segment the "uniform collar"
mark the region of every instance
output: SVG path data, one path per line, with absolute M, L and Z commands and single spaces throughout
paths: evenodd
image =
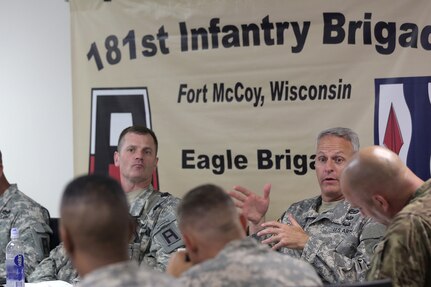
M 18 190 L 17 184 L 10 184 L 10 185 L 0 197 L 0 204 L 5 203 L 11 198 L 13 194 L 15 194 Z
M 141 212 L 146 206 L 149 202 L 148 200 L 150 196 L 153 192 L 155 192 L 153 187 L 151 183 L 146 189 L 145 187 L 144 192 L 143 192 L 137 197 L 135 199 L 130 205 L 130 214 L 133 216 L 138 216 L 142 213 Z
M 409 202 L 410 203 L 411 203 L 426 195 L 428 191 L 429 192 L 431 193 L 431 179 L 429 179 L 418 188 L 413 195 Z
M 1 197 L 0 195 L 0 210 L 2 210 L 2 212 L 9 212 L 5 210 L 5 207 L 7 204 L 11 199 L 14 194 L 18 192 L 18 189 L 17 184 L 11 184 L 2 195 Z

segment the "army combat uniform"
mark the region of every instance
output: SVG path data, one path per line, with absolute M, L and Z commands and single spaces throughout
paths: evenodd
M 180 247 L 184 246 L 177 224 L 176 217 L 176 208 L 181 200 L 167 193 L 158 192 L 153 189 L 151 184 L 147 190 L 132 202 L 130 208 L 130 214 L 137 220 L 137 230 L 134 241 L 130 246 L 130 257 L 139 263 L 143 262 L 152 268 L 161 271 L 165 271 L 171 253 Z
M 308 262 L 313 266 L 324 283 L 334 283 L 364 281 L 374 247 L 381 239 L 385 230 L 384 226 L 368 218 L 363 217 L 357 208 L 352 208 L 348 202 L 344 200 L 340 202 L 333 208 L 321 213 L 317 211 L 322 202 L 321 195 L 313 198 L 307 199 L 294 204 L 282 215 L 280 221 L 285 224 L 290 224 L 288 216 L 290 212 L 299 224 L 310 237 L 303 250 L 297 250 L 286 248 L 281 248 L 280 252 L 299 258 Z
M 372 260 L 370 270 L 368 276 L 368 280 L 374 280 L 386 278 L 391 278 L 393 286 L 426 287 L 431 286 L 431 180 L 427 180 L 415 193 L 409 202 L 392 220 L 382 241 L 378 246 Z
M 144 192 L 134 199 L 130 206 L 129 212 L 135 218 L 137 225 L 137 229 L 133 241 L 129 246 L 129 256 L 140 264 L 143 262 L 153 269 L 164 271 L 169 259 L 169 254 L 179 247 L 184 246 L 177 225 L 175 212 L 180 200 L 168 193 L 155 191 L 151 184 Z M 52 251 L 49 257 L 42 261 L 30 277 L 28 282 L 36 282 L 50 280 L 61 280 L 72 283 L 74 278 L 72 277 L 77 275 L 62 245 Z
M 166 275 L 143 267 L 139 267 L 135 262 L 129 261 L 109 265 L 95 270 L 87 274 L 77 286 L 78 287 L 121 287 L 125 286 L 130 287 L 151 287 L 155 286 L 166 287 L 177 286 L 175 280 Z
M 203 262 L 191 268 L 182 274 L 180 278 L 180 282 L 182 286 L 197 287 L 201 286 L 209 287 L 213 286 L 222 287 L 257 287 L 300 286 L 304 287 L 309 286 L 322 286 L 321 281 L 312 267 L 307 263 L 291 257 L 282 255 L 273 251 L 268 247 L 259 243 L 250 237 L 233 241 L 227 244 L 218 254 L 215 258 Z
M 74 284 L 78 282 L 78 273 L 74 268 L 70 259 L 67 255 L 62 242 L 50 252 L 49 257 L 45 258 L 35 269 L 33 273 L 27 278 L 29 282 L 35 282 L 55 280 L 60 280 L 68 282 L 71 284 Z
M 10 230 L 14 227 L 18 228 L 20 240 L 23 242 L 24 250 L 25 275 L 28 276 L 42 259 L 48 255 L 49 249 L 49 236 L 52 232 L 49 226 L 49 212 L 43 207 L 20 191 L 18 189 L 16 184 L 12 184 L 0 197 L 0 277 L 5 277 L 5 252 L 6 246 L 10 240 Z

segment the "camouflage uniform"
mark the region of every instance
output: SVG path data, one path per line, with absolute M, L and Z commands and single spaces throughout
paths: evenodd
M 137 225 L 137 229 L 134 240 L 129 246 L 129 256 L 140 264 L 143 262 L 152 268 L 160 271 L 164 271 L 168 262 L 170 253 L 183 245 L 177 225 L 175 211 L 180 200 L 169 194 L 155 191 L 151 184 L 145 191 L 132 202 L 129 210 L 131 215 L 136 219 Z M 61 280 L 72 283 L 77 274 L 72 265 L 62 245 L 52 251 L 49 257 L 44 260 L 40 264 L 29 278 L 29 282 L 34 282 L 50 280 Z
M 18 189 L 16 184 L 12 184 L 4 193 L 0 198 L 0 277 L 5 277 L 5 251 L 7 243 L 10 241 L 10 230 L 14 227 L 18 228 L 20 235 L 20 239 L 23 243 L 24 247 L 25 265 L 25 273 L 27 277 L 30 274 L 41 260 L 48 255 L 49 249 L 49 236 L 52 232 L 49 226 L 49 212 L 43 207 L 20 191 Z
M 154 190 L 151 184 L 144 193 L 134 200 L 130 207 L 130 214 L 136 218 L 138 224 L 135 238 L 129 248 L 132 258 L 139 263 L 144 262 L 152 268 L 161 271 L 165 271 L 170 255 L 174 251 L 178 248 L 184 246 L 177 226 L 176 215 L 176 208 L 181 200 L 167 193 L 162 193 Z
M 77 286 L 78 287 L 120 287 L 125 286 L 129 287 L 162 286 L 177 286 L 175 280 L 162 273 L 142 267 L 140 269 L 135 262 L 128 261 L 109 265 L 95 270 L 87 274 Z
M 44 259 L 36 268 L 32 274 L 28 278 L 28 282 L 35 282 L 55 280 L 60 280 L 68 282 L 72 284 L 79 281 L 77 272 L 74 268 L 71 261 L 67 255 L 62 242 L 51 251 L 48 258 Z
M 300 225 L 309 236 L 309 238 L 303 250 L 298 250 L 286 248 L 281 248 L 281 252 L 306 261 L 313 265 L 316 271 L 324 283 L 337 283 L 346 282 L 363 281 L 365 277 L 374 248 L 384 234 L 385 227 L 369 218 L 364 218 L 356 208 L 352 208 L 348 202 L 344 200 L 339 203 L 332 209 L 325 211 L 320 214 L 316 211 L 322 202 L 321 195 L 313 198 L 307 199 L 294 204 L 282 215 L 280 221 L 285 224 L 290 224 L 287 214 L 291 213 Z
M 410 201 L 394 218 L 389 226 L 385 235 L 382 241 L 378 246 L 372 261 L 368 277 L 369 281 L 388 277 L 392 279 L 393 286 L 408 286 L 420 287 L 431 286 L 431 180 L 429 180 L 418 189 Z
M 226 245 L 222 251 L 214 258 L 192 267 L 180 276 L 180 282 L 185 286 L 195 287 L 199 286 L 236 287 L 260 287 L 264 286 L 268 287 L 283 286 L 322 286 L 321 281 L 311 266 L 307 263 L 288 256 L 284 256 L 259 243 L 250 237 L 245 239 L 232 241 Z

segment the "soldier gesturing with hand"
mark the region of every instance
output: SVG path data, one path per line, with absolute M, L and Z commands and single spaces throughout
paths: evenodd
M 384 234 L 384 226 L 368 218 L 363 217 L 357 209 L 352 207 L 344 198 L 341 189 L 339 180 L 342 172 L 348 161 L 359 149 L 359 140 L 357 134 L 348 128 L 333 128 L 322 131 L 317 137 L 316 160 L 316 173 L 321 195 L 292 204 L 282 215 L 278 221 L 265 222 L 265 215 L 269 208 L 271 184 L 266 184 L 263 189 L 263 196 L 258 195 L 250 190 L 241 186 L 235 186 L 233 190 L 229 192 L 241 214 L 248 220 L 249 233 L 263 243 L 268 244 L 278 251 L 306 261 L 312 264 L 324 283 L 334 283 L 363 281 L 370 264 L 370 258 L 376 245 Z

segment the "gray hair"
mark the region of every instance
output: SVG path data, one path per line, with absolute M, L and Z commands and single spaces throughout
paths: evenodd
M 320 140 L 320 139 L 326 136 L 334 136 L 342 138 L 350 142 L 352 145 L 354 152 L 355 152 L 359 151 L 360 145 L 359 138 L 356 132 L 348 128 L 340 127 L 336 127 L 334 128 L 330 128 L 322 131 L 318 134 L 317 139 L 317 144 Z

